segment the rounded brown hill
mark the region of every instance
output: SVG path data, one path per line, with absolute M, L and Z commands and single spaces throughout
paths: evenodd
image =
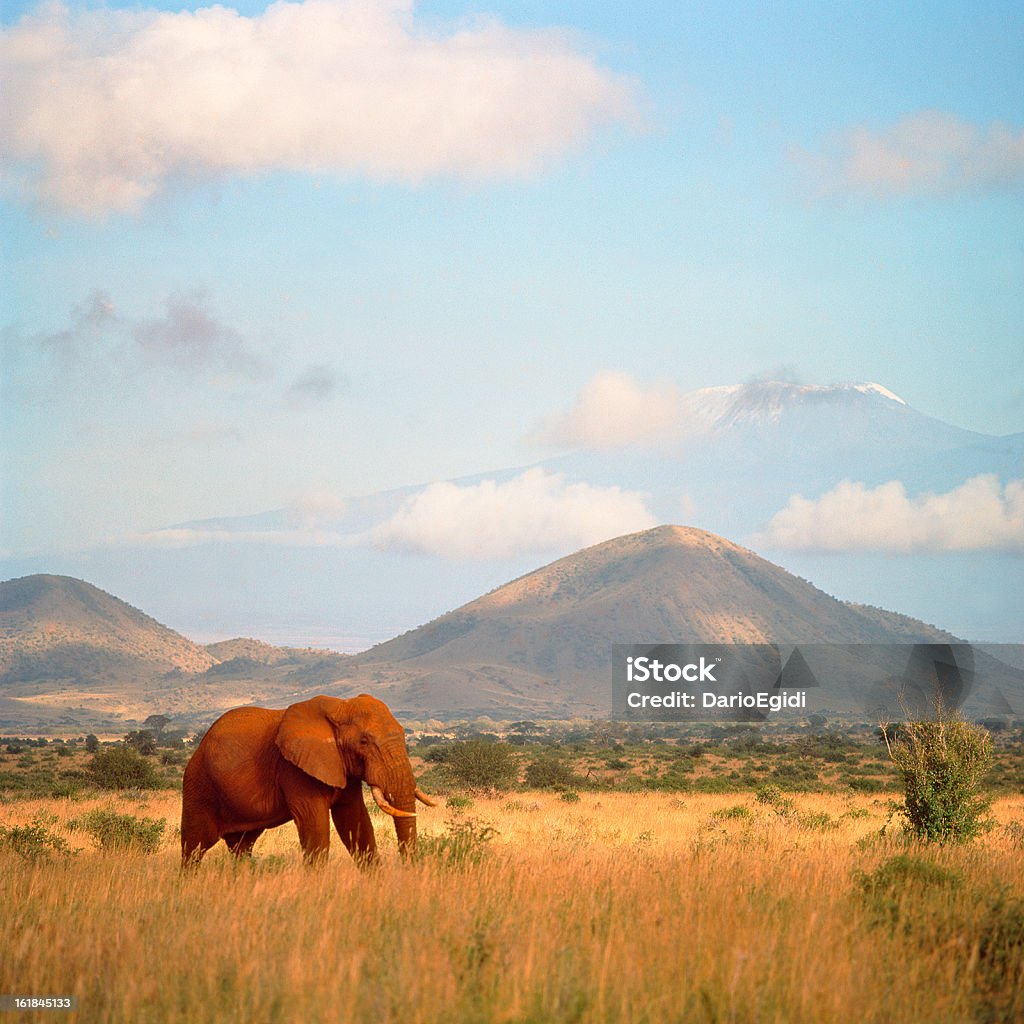
M 579 706 L 610 678 L 611 646 L 616 643 L 874 643 L 951 641 L 950 635 L 905 616 L 843 602 L 742 547 L 708 532 L 680 526 L 664 526 L 597 544 L 523 576 L 462 607 L 354 658 L 348 685 L 367 685 L 370 680 L 394 686 L 410 707 L 440 701 L 454 706 L 492 709 L 503 704 Z
M 97 676 L 144 665 L 160 671 L 205 672 L 216 660 L 210 653 L 125 602 L 81 580 L 57 575 L 34 575 L 0 583 L 0 677 L 11 679 Z
M 842 602 L 743 547 L 700 529 L 668 525 L 601 543 L 564 558 L 513 581 L 427 625 L 374 648 L 374 660 L 403 660 L 456 644 L 479 648 L 485 632 L 497 641 L 514 624 L 518 630 L 557 627 L 557 636 L 565 642 L 581 631 L 605 645 L 615 642 L 818 642 L 879 643 L 902 639 L 939 639 L 949 635 L 908 617 Z

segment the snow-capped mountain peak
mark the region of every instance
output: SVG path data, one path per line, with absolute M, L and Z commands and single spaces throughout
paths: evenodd
M 697 432 L 717 431 L 741 423 L 775 423 L 789 410 L 824 405 L 859 405 L 865 401 L 880 400 L 907 408 L 907 403 L 887 388 L 874 382 L 846 383 L 831 385 L 811 385 L 780 381 L 756 381 L 743 384 L 714 386 L 687 393 L 682 399 L 684 417 Z
M 908 404 L 903 399 L 888 389 L 881 385 L 873 382 L 868 382 L 861 384 L 848 385 L 858 391 L 867 394 L 876 394 L 902 405 L 906 406 Z

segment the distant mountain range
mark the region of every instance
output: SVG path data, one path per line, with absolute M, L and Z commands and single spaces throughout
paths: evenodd
M 124 729 L 154 713 L 169 713 L 182 723 L 204 722 L 227 707 L 254 702 L 282 706 L 310 694 L 371 692 L 388 701 L 402 717 L 420 719 L 489 715 L 496 718 L 602 716 L 609 712 L 612 644 L 694 642 L 810 644 L 955 643 L 954 636 L 906 616 L 840 601 L 736 544 L 698 529 L 664 526 L 597 544 L 538 569 L 418 628 L 353 657 L 308 650 L 288 650 L 244 638 L 199 647 L 121 601 L 77 579 L 39 575 L 0 584 L 0 730 L 47 728 Z M 981 701 L 979 711 L 1024 714 L 1024 673 L 1007 668 L 999 684 L 1010 705 Z M 839 695 L 818 694 L 829 711 L 851 712 Z
M 959 544 L 929 526 L 899 543 L 928 495 L 950 495 L 972 480 L 997 489 L 1024 477 L 1024 433 L 995 438 L 923 415 L 879 383 L 816 385 L 763 381 L 697 390 L 671 398 L 661 433 L 618 448 L 563 424 L 537 431 L 536 441 L 561 445 L 561 452 L 532 464 L 368 495 L 340 494 L 338 502 L 177 523 L 84 552 L 0 559 L 0 574 L 14 577 L 43 571 L 90 577 L 192 635 L 211 639 L 250 631 L 268 641 L 358 651 L 434 617 L 538 565 L 600 540 L 664 523 L 681 522 L 744 542 L 787 569 L 849 599 L 906 612 L 980 640 L 1024 642 L 1024 521 L 997 537 L 981 523 L 978 543 Z M 806 517 L 831 494 L 830 519 L 822 529 L 778 529 L 777 515 L 795 506 Z M 934 501 L 927 512 L 973 523 L 992 506 L 964 495 L 952 512 Z M 895 511 L 870 494 L 884 484 Z M 886 515 L 897 517 L 899 528 L 887 529 Z

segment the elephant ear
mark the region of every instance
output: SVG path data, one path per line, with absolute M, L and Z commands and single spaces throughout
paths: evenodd
M 276 736 L 276 744 L 282 755 L 307 774 L 330 786 L 344 788 L 348 781 L 337 744 L 333 726 L 325 711 L 316 699 L 291 705 L 286 711 Z

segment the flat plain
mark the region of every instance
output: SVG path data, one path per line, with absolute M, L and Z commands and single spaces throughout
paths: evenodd
M 0 994 L 77 995 L 77 1020 L 112 1022 L 335 1021 L 628 1022 L 1010 1021 L 1024 1014 L 1024 796 L 1001 796 L 993 804 L 991 829 L 970 846 L 924 847 L 901 836 L 886 793 L 720 793 L 518 792 L 450 797 L 420 814 L 420 854 L 411 864 L 400 860 L 390 823 L 373 808 L 383 862 L 374 870 L 359 871 L 336 840 L 325 868 L 305 868 L 291 824 L 262 836 L 251 862 L 235 863 L 220 845 L 193 874 L 180 875 L 175 830 L 181 801 L 174 789 L 64 798 L 15 799 L 0 805 L 0 821 L 7 829 L 35 826 L 71 853 L 43 849 L 37 857 L 1 849 Z M 155 853 L 103 848 L 72 822 L 97 809 L 168 823 Z

